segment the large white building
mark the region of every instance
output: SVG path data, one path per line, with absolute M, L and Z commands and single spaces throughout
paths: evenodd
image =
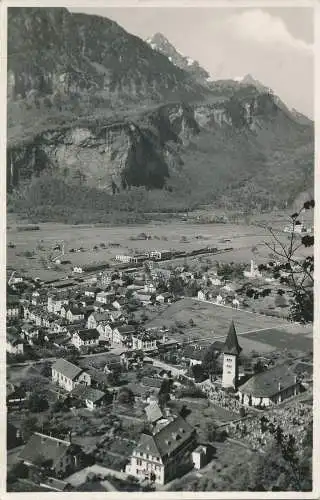
M 56 383 L 61 387 L 68 391 L 72 391 L 78 384 L 83 384 L 89 386 L 91 385 L 91 379 L 90 375 L 81 368 L 61 358 L 56 361 L 52 367 L 52 381 Z
M 180 416 L 162 420 L 156 424 L 154 431 L 149 433 L 142 433 L 138 445 L 133 451 L 130 462 L 126 468 L 126 472 L 136 477 L 141 480 L 150 480 L 162 485 L 179 476 L 180 468 L 185 467 L 193 468 L 192 453 L 197 446 L 197 442 L 196 431 Z
M 132 348 L 135 349 L 144 351 L 147 350 L 153 350 L 157 348 L 157 337 L 154 333 L 150 332 L 141 332 L 143 333 L 138 333 L 134 335 L 132 335 Z

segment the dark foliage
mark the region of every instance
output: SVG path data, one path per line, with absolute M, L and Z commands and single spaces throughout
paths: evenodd
M 299 223 L 298 218 L 303 210 L 308 210 L 314 208 L 315 204 L 314 199 L 304 203 L 299 212 L 292 213 L 291 218 L 292 230 L 288 245 L 284 244 L 271 228 L 270 231 L 274 241 L 273 244 L 267 244 L 275 256 L 279 260 L 271 261 L 267 264 L 263 264 L 258 267 L 262 271 L 269 271 L 273 277 L 279 284 L 286 285 L 292 293 L 292 299 L 290 305 L 290 319 L 302 323 L 312 323 L 314 311 L 314 255 L 309 255 L 303 258 L 299 258 L 297 254 L 301 247 L 312 247 L 314 244 L 314 236 L 307 234 L 300 237 L 300 241 L 296 244 L 295 233 L 295 229 Z M 246 290 L 247 297 L 256 299 L 270 295 L 271 290 L 267 288 L 261 290 L 251 287 Z M 279 307 L 284 307 L 286 304 L 283 296 L 285 291 L 279 287 L 275 303 Z

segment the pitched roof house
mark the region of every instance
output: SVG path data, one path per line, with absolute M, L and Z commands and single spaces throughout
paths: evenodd
M 91 329 L 92 328 L 97 328 L 98 324 L 103 321 L 110 321 L 110 312 L 108 311 L 104 311 L 106 312 L 94 312 L 88 317 L 87 324 L 87 328 Z
M 295 373 L 285 364 L 281 364 L 264 372 L 254 375 L 238 389 L 239 398 L 242 404 L 252 406 L 263 406 L 267 407 L 281 402 L 289 397 L 296 395 L 300 392 L 300 383 Z
M 73 322 L 78 321 L 84 319 L 84 312 L 80 309 L 76 307 L 70 307 L 66 312 L 65 316 L 66 318 L 69 322 Z
M 72 338 L 72 342 L 75 347 L 79 349 L 82 347 L 87 346 L 91 346 L 98 345 L 99 341 L 99 336 L 100 336 L 99 332 L 95 329 L 82 329 L 84 330 L 79 330 L 74 333 Z
M 74 470 L 76 466 L 78 458 L 77 454 L 74 454 L 74 451 L 70 441 L 59 439 L 36 432 L 31 437 L 23 449 L 20 454 L 20 458 L 26 465 L 33 466 L 39 466 L 47 464 L 55 475 L 60 476 L 64 476 Z
M 99 390 L 92 387 L 77 385 L 79 386 L 75 387 L 71 394 L 72 397 L 79 399 L 84 402 L 88 409 L 92 411 L 94 410 L 102 404 L 105 397 L 105 393 Z
M 61 387 L 68 391 L 73 390 L 76 385 L 81 384 L 87 385 L 91 386 L 91 377 L 86 371 L 79 367 L 62 358 L 60 358 L 53 364 L 52 369 L 52 380 L 56 383 Z
M 133 451 L 130 462 L 126 468 L 126 472 L 135 476 L 141 479 L 153 480 L 157 483 L 162 485 L 176 477 L 180 466 L 186 466 L 193 467 L 192 458 L 192 451 L 197 447 L 197 442 L 196 431 L 180 416 L 161 422 L 153 434 L 142 433 L 138 445 Z
M 133 349 L 136 349 L 145 351 L 152 350 L 156 350 L 157 348 L 157 336 L 155 333 L 149 332 L 143 332 L 141 333 L 137 333 L 132 336 L 132 345 Z
M 120 326 L 116 327 L 113 331 L 112 338 L 112 342 L 120 345 L 124 345 L 129 341 L 131 340 L 131 335 L 135 332 L 135 328 L 134 327 L 129 325 L 124 325 L 126 326 Z

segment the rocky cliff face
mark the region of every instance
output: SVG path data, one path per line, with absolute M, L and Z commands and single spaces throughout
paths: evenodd
M 249 133 L 252 139 L 257 139 L 259 132 L 269 119 L 276 116 L 279 111 L 272 99 L 262 95 L 247 100 L 231 99 L 215 104 L 198 104 L 192 106 L 180 103 L 165 105 L 144 113 L 134 119 L 126 119 L 97 124 L 78 125 L 48 130 L 35 136 L 33 140 L 25 144 L 8 148 L 8 188 L 11 190 L 45 170 L 49 170 L 58 176 L 62 176 L 67 182 L 74 182 L 116 193 L 131 186 L 144 186 L 148 188 L 163 188 L 171 176 L 181 171 L 182 159 L 188 151 L 189 144 L 209 133 L 228 141 L 230 131 L 237 131 L 245 137 Z M 225 144 L 226 155 L 229 146 Z M 216 146 L 209 144 L 209 149 Z
M 104 124 L 70 127 L 44 132 L 38 135 L 29 143 L 8 148 L 8 189 L 13 188 L 43 171 L 48 169 L 70 182 L 77 182 L 109 191 L 119 191 L 131 186 L 145 186 L 149 188 L 163 188 L 166 179 L 170 174 L 169 169 L 174 169 L 179 162 L 177 154 L 173 152 L 170 143 L 181 145 L 185 143 L 200 130 L 192 109 L 184 104 L 173 104 L 160 107 L 154 112 L 145 114 L 135 121 L 129 119 Z
M 176 198 L 192 195 L 195 203 L 222 197 L 229 189 L 232 199 L 238 193 L 241 202 L 244 191 L 253 201 L 256 192 L 263 192 L 263 196 L 283 199 L 312 185 L 313 139 L 313 123 L 301 123 L 277 98 L 252 84 L 242 85 L 233 81 L 212 82 L 206 86 L 191 72 L 179 67 L 162 54 L 138 38 L 131 35 L 109 19 L 70 13 L 64 8 L 10 8 L 8 40 L 8 123 L 7 184 L 9 192 L 21 188 L 47 170 L 68 185 L 78 185 L 112 193 L 124 192 L 132 186 L 142 186 L 148 189 L 165 189 Z M 180 54 L 188 68 L 193 66 Z

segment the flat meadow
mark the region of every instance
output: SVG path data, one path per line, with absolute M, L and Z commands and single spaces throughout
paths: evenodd
M 179 342 L 187 342 L 195 340 L 201 340 L 205 346 L 216 340 L 222 341 L 226 338 L 231 320 L 234 321 L 240 344 L 244 352 L 256 351 L 262 353 L 266 353 L 289 346 L 293 349 L 304 351 L 312 351 L 312 327 L 308 327 L 291 323 L 283 319 L 272 317 L 224 306 L 219 306 L 212 303 L 203 302 L 192 298 L 185 298 L 170 305 L 146 325 L 150 328 L 168 328 L 177 327 L 175 332 L 170 335 Z
M 54 223 L 39 223 L 39 230 L 31 231 L 19 231 L 17 222 L 11 223 L 9 218 L 7 230 L 7 266 L 41 279 L 52 279 L 61 277 L 70 272 L 72 266 L 90 264 L 103 261 L 114 263 L 116 254 L 128 254 L 141 253 L 148 250 L 178 250 L 187 252 L 209 246 L 220 249 L 232 246 L 233 250 L 215 257 L 220 261 L 249 262 L 252 257 L 257 263 L 264 262 L 268 257 L 269 250 L 263 242 L 270 241 L 270 235 L 266 229 L 254 225 L 228 224 L 199 224 L 187 221 L 155 222 L 143 225 L 109 226 L 103 227 L 99 225 L 70 225 Z M 65 248 L 65 259 L 70 261 L 70 267 L 50 265 L 50 270 L 47 263 L 56 244 L 63 241 Z M 150 239 L 139 239 L 139 235 L 143 234 L 150 235 Z M 81 252 L 72 252 L 72 250 L 82 248 Z M 288 238 L 283 232 L 281 238 Z

